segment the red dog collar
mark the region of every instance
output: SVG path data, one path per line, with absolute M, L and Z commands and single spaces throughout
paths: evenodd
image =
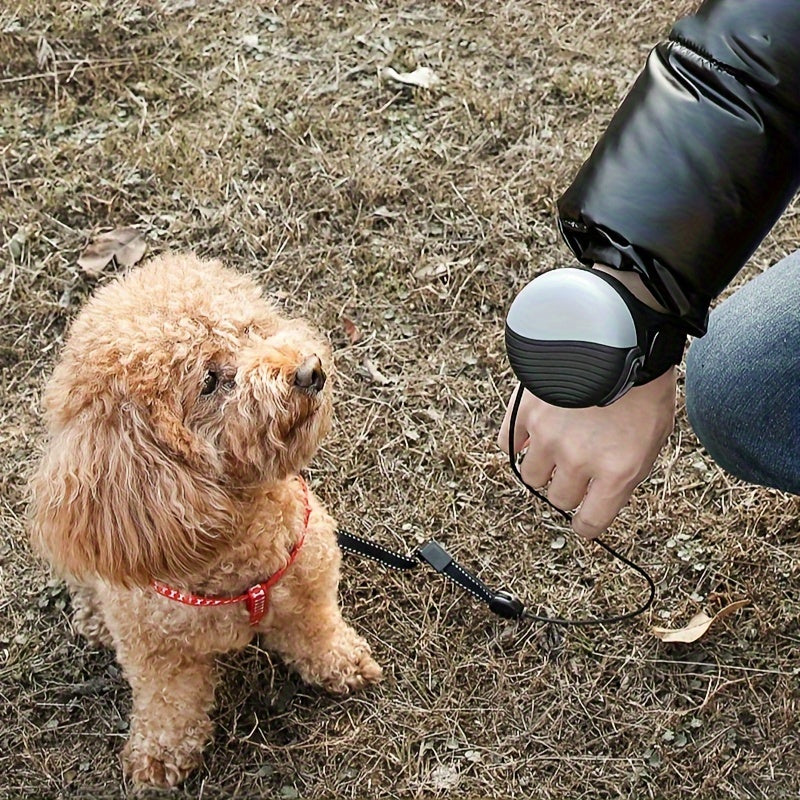
M 303 531 L 299 539 L 290 552 L 288 560 L 285 565 L 266 580 L 251 587 L 246 592 L 236 596 L 226 597 L 212 597 L 197 595 L 172 588 L 158 581 L 152 581 L 152 588 L 160 595 L 187 605 L 199 607 L 208 607 L 228 605 L 244 602 L 250 615 L 250 625 L 255 625 L 267 614 L 269 591 L 278 582 L 296 558 L 303 544 L 311 512 L 308 488 L 303 478 L 297 475 L 303 492 L 304 514 L 304 522 Z

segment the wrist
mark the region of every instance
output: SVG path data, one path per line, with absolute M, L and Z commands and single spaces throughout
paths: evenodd
M 685 344 L 686 336 L 681 329 L 677 329 L 670 320 L 666 320 L 659 332 L 654 334 L 650 342 L 645 363 L 641 366 L 635 386 L 641 386 L 649 384 L 667 371 L 674 371 L 674 365 L 680 362 Z M 649 290 L 640 274 L 633 270 L 620 270 L 601 264 L 595 263 L 592 268 L 607 275 L 620 284 L 643 305 L 661 314 L 672 316 L 668 310 L 658 302 Z
M 626 287 L 637 299 L 660 313 L 669 313 L 668 309 L 659 303 L 647 287 L 639 273 L 633 270 L 624 270 L 613 268 L 603 264 L 595 263 L 592 268 L 609 275 Z

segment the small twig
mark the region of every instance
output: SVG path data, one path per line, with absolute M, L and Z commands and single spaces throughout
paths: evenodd
M 100 69 L 118 66 L 130 65 L 134 63 L 134 59 L 119 59 L 99 62 L 89 63 L 82 67 L 78 64 L 67 70 L 54 70 L 9 78 L 0 79 L 0 84 L 12 84 L 26 82 L 39 79 L 57 79 L 63 75 L 67 75 L 67 83 L 76 73 L 95 68 Z

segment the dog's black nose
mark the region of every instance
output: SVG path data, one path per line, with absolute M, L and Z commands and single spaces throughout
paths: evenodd
M 323 369 L 320 359 L 317 355 L 313 355 L 306 358 L 297 369 L 295 374 L 294 385 L 299 388 L 314 393 L 321 391 L 325 385 L 326 379 L 326 375 Z

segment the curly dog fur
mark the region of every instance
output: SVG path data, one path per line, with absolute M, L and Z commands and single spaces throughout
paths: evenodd
M 340 559 L 334 522 L 313 494 L 304 544 L 296 560 L 271 591 L 268 614 L 253 628 L 243 604 L 209 608 L 187 607 L 152 591 L 153 579 L 198 595 L 237 595 L 280 569 L 304 528 L 304 499 L 295 474 L 310 461 L 331 423 L 331 383 L 317 380 L 332 370 L 330 347 L 302 321 L 284 319 L 263 297 L 254 281 L 217 263 L 175 254 L 161 256 L 97 291 L 76 319 L 43 398 L 50 440 L 32 481 L 32 542 L 72 587 L 75 628 L 95 645 L 113 646 L 133 691 L 132 730 L 123 755 L 124 770 L 137 783 L 174 786 L 196 767 L 213 728 L 209 718 L 216 682 L 214 654 L 244 648 L 256 633 L 306 681 L 340 694 L 379 680 L 382 674 L 367 645 L 342 619 L 337 599 Z M 320 367 L 313 385 L 298 376 L 310 364 Z

